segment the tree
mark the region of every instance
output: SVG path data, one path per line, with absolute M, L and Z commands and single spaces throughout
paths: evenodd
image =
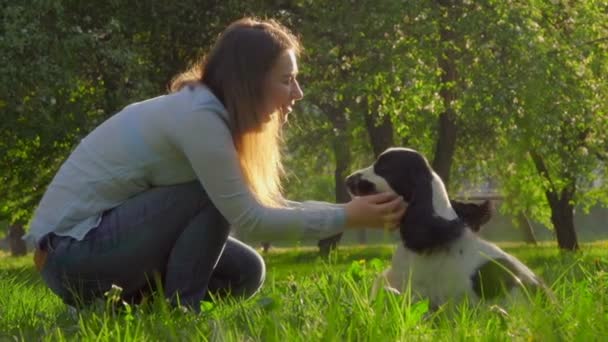
M 197 1 L 174 3 L 162 1 L 137 2 L 117 1 L 99 3 L 76 1 L 36 1 L 26 4 L 19 1 L 5 0 L 2 4 L 2 26 L 0 78 L 0 108 L 3 112 L 3 120 L 0 124 L 0 168 L 2 172 L 0 216 L 14 223 L 24 224 L 28 221 L 36 204 L 59 166 L 83 136 L 104 120 L 131 102 L 158 95 L 164 92 L 170 79 L 206 48 L 227 22 L 239 16 L 243 7 L 236 1 L 208 2 L 203 9 Z M 192 8 L 203 11 L 206 15 L 197 15 Z
M 394 89 L 399 89 L 403 81 L 395 75 L 397 50 L 393 40 L 395 36 L 394 26 L 400 19 L 398 12 L 400 5 L 397 1 L 359 1 L 356 8 L 347 3 L 327 1 L 317 2 L 313 6 L 308 2 L 300 1 L 285 9 L 301 34 L 306 49 L 302 64 L 302 75 L 308 106 L 323 114 L 330 125 L 330 130 L 324 130 L 327 134 L 323 140 L 331 147 L 335 165 L 334 173 L 335 199 L 338 203 L 350 200 L 343 181 L 351 169 L 351 162 L 369 161 L 369 147 L 363 144 L 371 138 L 373 151 L 377 154 L 393 143 L 393 129 L 390 110 L 394 110 Z M 320 242 L 321 250 L 328 252 L 336 244 L 339 236 Z M 291 145 L 301 138 L 293 134 L 290 139 Z M 306 84 L 311 84 L 307 92 Z M 367 156 L 361 158 L 356 155 Z
M 519 3 L 508 8 L 497 6 L 495 12 L 504 18 L 495 22 L 492 32 L 502 32 L 493 36 L 493 46 L 484 57 L 489 58 L 482 63 L 500 63 L 503 69 L 496 69 L 492 86 L 495 100 L 492 108 L 497 125 L 498 148 L 494 156 L 498 175 L 502 176 L 504 190 L 516 201 L 523 203 L 514 207 L 528 209 L 535 205 L 533 216 L 555 227 L 559 248 L 575 251 L 578 247 L 573 219 L 576 205 L 586 208 L 598 202 L 606 203 L 605 186 L 593 188 L 597 180 L 606 176 L 603 156 L 606 145 L 606 119 L 607 106 L 604 100 L 608 90 L 602 75 L 606 72 L 608 30 L 599 23 L 606 21 L 606 12 L 601 9 L 601 2 L 557 2 L 538 4 L 533 2 Z
M 206 1 L 187 0 L 177 3 L 155 0 L 146 2 L 116 1 L 97 3 L 68 0 L 33 1 L 26 6 L 15 0 L 3 0 L 0 47 L 0 109 L 4 115 L 0 127 L 0 167 L 2 171 L 0 216 L 16 224 L 27 222 L 33 208 L 61 162 L 87 132 L 128 103 L 164 93 L 168 80 L 206 49 L 227 23 L 244 15 L 278 18 L 301 35 L 305 48 L 300 71 L 306 97 L 287 132 L 289 177 L 287 192 L 298 197 L 344 202 L 349 199 L 342 180 L 352 169 L 367 163 L 392 143 L 412 147 L 426 154 L 452 190 L 464 184 L 498 177 L 505 200 L 503 208 L 515 214 L 524 213 L 555 228 L 560 248 L 577 249 L 573 217 L 575 208 L 587 209 L 597 203 L 608 203 L 606 172 L 608 123 L 606 74 L 608 33 L 605 6 L 603 1 L 426 1 L 368 0 L 352 3 L 325 1 Z

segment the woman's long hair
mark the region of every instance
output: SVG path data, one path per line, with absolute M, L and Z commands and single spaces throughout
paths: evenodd
M 273 20 L 258 20 L 251 18 L 243 18 L 229 25 L 220 36 L 208 55 L 185 72 L 175 76 L 170 85 L 170 91 L 177 91 L 186 85 L 196 82 L 205 84 L 225 106 L 229 115 L 229 123 L 233 141 L 239 157 L 240 166 L 249 187 L 260 203 L 274 207 L 282 205 L 281 180 L 283 173 L 280 144 L 281 140 L 282 113 L 273 113 L 269 120 L 268 113 L 259 112 L 265 99 L 265 81 L 279 56 L 286 51 L 292 50 L 298 55 L 301 49 L 299 41 L 286 27 Z

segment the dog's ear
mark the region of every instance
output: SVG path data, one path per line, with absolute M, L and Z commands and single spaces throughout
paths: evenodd
M 494 210 L 493 204 L 489 199 L 480 204 L 472 203 L 467 203 L 451 200 L 451 204 L 453 208 L 457 214 L 474 232 L 478 232 L 481 230 L 481 226 L 487 223 L 491 218 L 493 214 Z
M 432 169 L 427 160 L 418 152 L 411 150 L 395 150 L 383 153 L 374 164 L 374 172 L 385 180 L 396 193 L 403 197 L 406 202 L 411 202 L 413 197 L 420 197 L 420 193 L 415 196 L 416 187 L 432 182 L 433 178 Z
M 412 200 L 409 204 L 400 226 L 400 234 L 403 242 L 406 247 L 416 252 L 422 253 L 440 248 L 456 238 L 460 237 L 465 228 L 464 222 L 459 218 L 453 220 L 449 220 L 437 215 L 433 209 L 432 198 L 433 192 L 431 182 L 423 182 L 418 184 L 414 187 Z

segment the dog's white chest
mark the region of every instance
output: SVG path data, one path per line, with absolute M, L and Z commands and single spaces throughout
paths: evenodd
M 409 291 L 415 296 L 430 299 L 431 303 L 442 303 L 450 299 L 458 299 L 464 296 L 469 296 L 473 294 L 471 284 L 471 259 L 457 250 L 426 255 L 417 254 L 407 250 L 400 245 L 393 258 L 391 269 L 386 274 L 389 285 L 403 293 Z

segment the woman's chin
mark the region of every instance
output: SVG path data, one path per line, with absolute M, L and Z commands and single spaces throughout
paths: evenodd
M 288 121 L 288 117 L 292 110 L 292 107 L 290 106 L 285 107 L 281 108 L 281 113 L 282 123 L 286 123 Z
M 269 123 L 274 120 L 275 116 L 278 116 L 279 120 L 282 124 L 283 123 L 287 122 L 288 116 L 291 111 L 292 111 L 292 107 L 291 106 L 287 106 L 285 107 L 281 107 L 279 108 L 274 112 L 267 115 L 262 116 L 262 122 L 265 124 Z

